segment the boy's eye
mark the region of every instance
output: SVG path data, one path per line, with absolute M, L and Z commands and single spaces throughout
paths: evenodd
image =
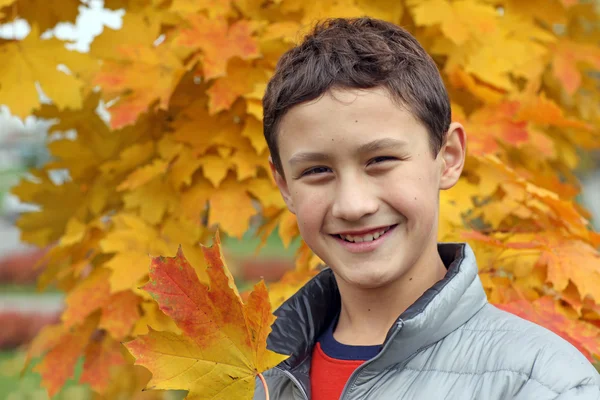
M 301 176 L 303 176 L 319 174 L 328 172 L 330 169 L 327 167 L 322 166 L 318 167 L 314 167 L 307 170 L 303 172 Z
M 396 159 L 396 157 L 388 156 L 381 156 L 373 158 L 369 161 L 368 165 L 373 164 L 379 163 Z

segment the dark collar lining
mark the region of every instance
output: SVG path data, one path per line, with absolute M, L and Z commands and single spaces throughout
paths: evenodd
M 361 346 L 344 344 L 339 342 L 334 338 L 333 334 L 339 318 L 339 312 L 329 326 L 318 340 L 323 351 L 329 357 L 340 360 L 365 361 L 370 359 L 377 355 L 383 346 L 381 345 L 369 345 Z

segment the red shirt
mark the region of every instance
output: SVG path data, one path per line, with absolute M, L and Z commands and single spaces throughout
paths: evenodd
M 310 374 L 311 374 L 311 400 L 338 400 L 348 379 L 355 369 L 365 362 L 364 360 L 342 360 L 333 358 L 324 353 L 319 342 L 313 349 Z
M 350 376 L 361 364 L 377 355 L 382 347 L 381 345 L 367 346 L 358 346 L 342 344 L 335 339 L 333 335 L 334 330 L 337 324 L 337 318 L 336 318 L 319 338 L 313 350 L 310 373 L 311 391 L 311 399 L 316 400 L 339 400 L 345 386 Z

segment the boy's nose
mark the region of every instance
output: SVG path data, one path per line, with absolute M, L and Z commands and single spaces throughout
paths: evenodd
M 367 215 L 374 214 L 378 208 L 377 198 L 372 191 L 365 183 L 358 180 L 341 182 L 336 189 L 335 199 L 332 208 L 332 213 L 333 217 L 350 221 L 356 221 Z

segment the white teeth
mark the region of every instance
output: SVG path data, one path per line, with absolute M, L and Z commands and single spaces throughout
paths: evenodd
M 358 243 L 372 241 L 379 238 L 381 236 L 391 228 L 388 227 L 386 228 L 381 230 L 377 232 L 363 235 L 362 236 L 350 235 L 340 235 L 340 237 L 347 241 L 352 242 Z

